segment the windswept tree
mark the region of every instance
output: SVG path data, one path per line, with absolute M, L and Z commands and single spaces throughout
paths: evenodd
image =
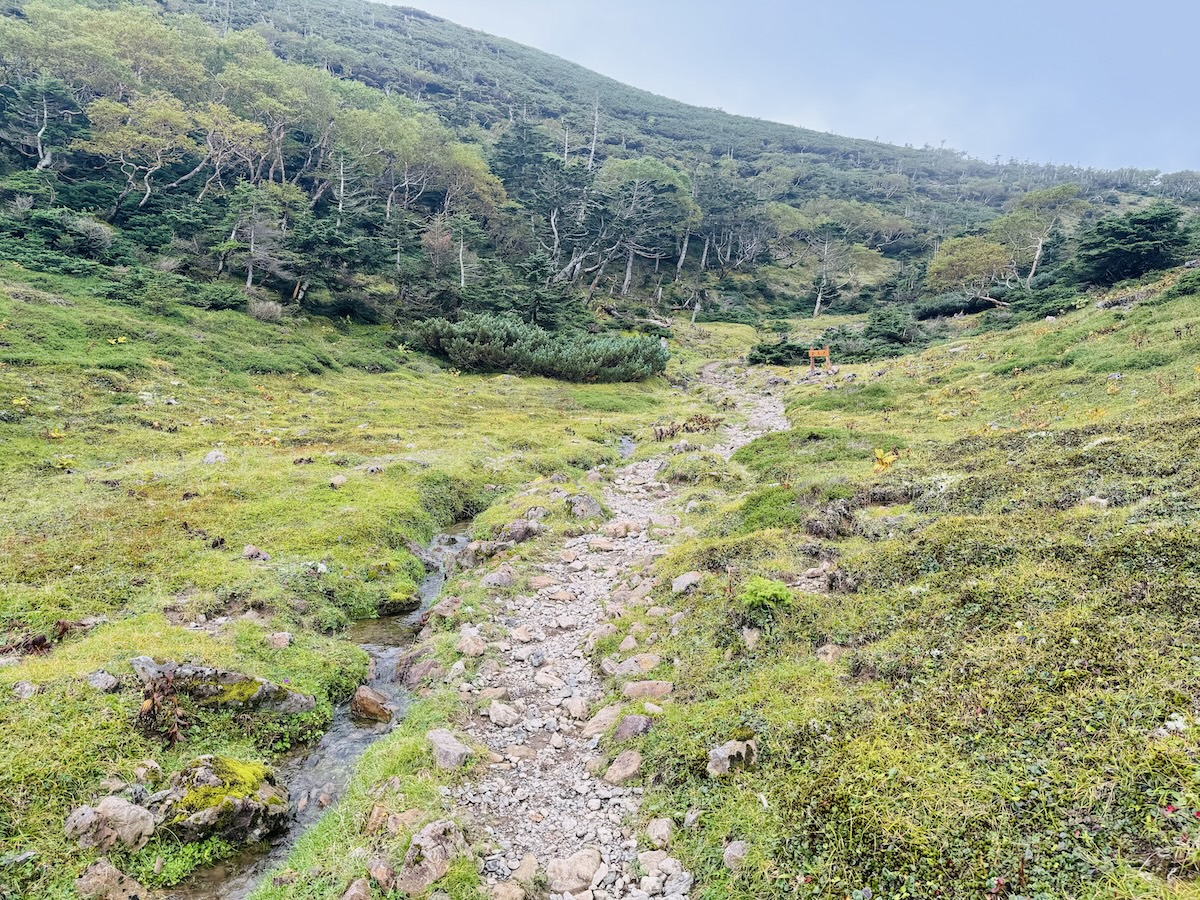
M 927 274 L 927 286 L 935 292 L 961 292 L 971 300 L 982 300 L 998 306 L 1008 306 L 1006 302 L 992 296 L 998 287 L 1010 287 L 1016 278 L 1015 265 L 1007 248 L 993 241 L 977 236 L 967 236 L 947 240 L 941 245 L 929 266 Z
M 1025 288 L 1030 288 L 1041 263 L 1048 243 L 1056 230 L 1064 225 L 1067 220 L 1078 216 L 1087 206 L 1080 198 L 1080 187 L 1076 184 L 1066 184 L 1026 194 L 1014 203 L 1010 211 L 993 222 L 989 229 L 990 236 L 1008 249 L 1018 274 L 1024 272 L 1023 281 Z
M 182 102 L 164 90 L 136 97 L 129 105 L 102 98 L 90 104 L 87 111 L 92 133 L 90 138 L 78 140 L 74 146 L 118 166 L 126 181 L 109 214 L 110 221 L 115 220 L 125 199 L 136 190 L 143 192 L 138 207 L 145 206 L 153 193 L 155 176 L 165 168 L 199 151 L 198 145 L 191 133 L 196 125 L 195 116 L 185 108 Z

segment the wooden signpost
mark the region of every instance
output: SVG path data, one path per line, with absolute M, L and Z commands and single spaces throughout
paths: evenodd
M 816 363 L 818 359 L 823 359 L 825 369 L 831 368 L 831 362 L 830 347 L 827 346 L 823 349 L 810 348 L 808 352 L 810 360 L 810 372 L 814 372 L 816 368 Z

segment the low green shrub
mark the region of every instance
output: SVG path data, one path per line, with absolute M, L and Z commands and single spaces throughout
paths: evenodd
M 443 319 L 429 319 L 415 327 L 413 343 L 446 359 L 460 370 L 475 372 L 507 372 L 525 375 L 539 375 L 573 382 L 610 382 L 639 381 L 664 372 L 669 353 L 656 338 L 554 333 L 511 317 L 480 314 L 467 316 L 456 322 Z

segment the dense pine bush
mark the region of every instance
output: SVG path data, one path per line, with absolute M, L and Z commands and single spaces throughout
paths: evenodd
M 455 323 L 444 319 L 430 319 L 417 326 L 414 335 L 416 345 L 443 357 L 463 371 L 482 372 L 505 372 L 524 375 L 539 375 L 577 382 L 609 382 L 638 381 L 660 373 L 665 369 L 669 353 L 656 338 L 554 333 L 511 317 L 490 315 L 471 315 Z

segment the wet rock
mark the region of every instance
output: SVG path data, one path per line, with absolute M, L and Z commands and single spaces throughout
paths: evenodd
M 456 769 L 462 767 L 472 755 L 471 749 L 459 741 L 452 733 L 445 729 L 436 729 L 427 733 L 427 739 L 432 746 L 436 765 L 442 769 Z
M 552 860 L 547 867 L 547 877 L 549 884 L 549 890 L 553 893 L 577 893 L 590 889 L 594 878 L 602 863 L 599 851 L 592 849 L 585 849 L 568 858 Z
M 736 870 L 741 865 L 748 853 L 748 846 L 746 841 L 732 841 L 725 849 L 723 856 L 724 865 L 731 870 Z
M 110 674 L 101 670 L 90 674 L 87 678 L 87 683 L 94 689 L 102 693 L 110 694 L 118 691 L 120 687 L 120 683 L 118 679 Z
M 669 846 L 675 829 L 675 823 L 669 818 L 656 818 L 649 823 L 646 830 L 647 837 L 652 845 L 657 849 L 663 849 Z
M 270 561 L 270 555 L 256 546 L 248 543 L 244 548 L 242 555 L 244 559 L 255 561 Z
M 252 709 L 284 715 L 296 715 L 312 711 L 316 706 L 314 697 L 293 691 L 280 685 L 242 673 L 220 670 L 215 668 L 167 661 L 160 663 L 148 657 L 136 657 L 130 661 L 136 675 L 143 684 L 156 683 L 170 677 L 173 689 L 194 698 L 202 705 L 221 708 Z
M 757 746 L 754 740 L 748 741 L 731 741 L 710 751 L 708 759 L 707 770 L 710 777 L 717 777 L 728 774 L 735 765 L 746 767 L 754 765 L 757 754 Z
M 683 574 L 672 580 L 672 589 L 673 593 L 678 594 L 690 593 L 702 580 L 702 575 L 698 572 L 692 571 Z
M 156 829 L 155 817 L 149 810 L 116 796 L 109 796 L 100 801 L 95 808 L 83 806 L 73 811 L 66 821 L 64 830 L 67 837 L 78 842 L 82 848 L 95 848 L 104 852 L 119 846 L 135 850 L 144 847 Z
M 149 893 L 139 882 L 115 868 L 107 858 L 100 858 L 91 864 L 75 882 L 75 889 L 79 896 L 85 900 L 147 900 Z
M 408 688 L 414 689 L 429 681 L 436 680 L 444 675 L 444 671 L 440 664 L 424 650 L 414 650 L 403 654 L 397 662 L 396 679 Z
M 623 718 L 617 728 L 613 738 L 615 742 L 622 743 L 628 741 L 645 734 L 651 730 L 653 723 L 650 718 L 640 715 L 631 715 Z
M 362 685 L 357 688 L 351 702 L 351 714 L 358 718 L 381 722 L 391 722 L 393 715 L 392 710 L 388 708 L 388 698 L 378 691 L 366 685 Z
M 203 460 L 203 464 L 208 465 L 223 464 L 229 462 L 225 454 L 217 450 L 213 450 L 206 454 Z
M 670 695 L 673 690 L 673 683 L 665 681 L 639 681 L 626 684 L 623 690 L 623 696 L 628 699 L 635 700 L 651 700 L 662 699 Z
M 566 498 L 573 516 L 578 519 L 590 519 L 599 517 L 603 515 L 603 510 L 599 502 L 590 495 L 581 493 Z
M 604 780 L 610 784 L 619 786 L 636 777 L 640 772 L 642 761 L 641 754 L 635 750 L 627 750 L 620 753 L 604 775 Z
M 170 788 L 153 796 L 147 806 L 158 822 L 183 841 L 202 841 L 214 836 L 235 845 L 257 843 L 287 828 L 291 817 L 287 790 L 277 784 L 274 772 L 264 764 L 209 755 L 197 758 L 170 778 Z
M 446 875 L 454 858 L 467 852 L 466 842 L 460 830 L 454 823 L 443 820 L 429 824 L 413 837 L 395 886 L 398 891 L 412 895 L 422 894 L 434 883 Z
M 365 878 L 360 878 L 353 882 L 342 896 L 341 900 L 371 900 L 372 894 L 369 880 Z

